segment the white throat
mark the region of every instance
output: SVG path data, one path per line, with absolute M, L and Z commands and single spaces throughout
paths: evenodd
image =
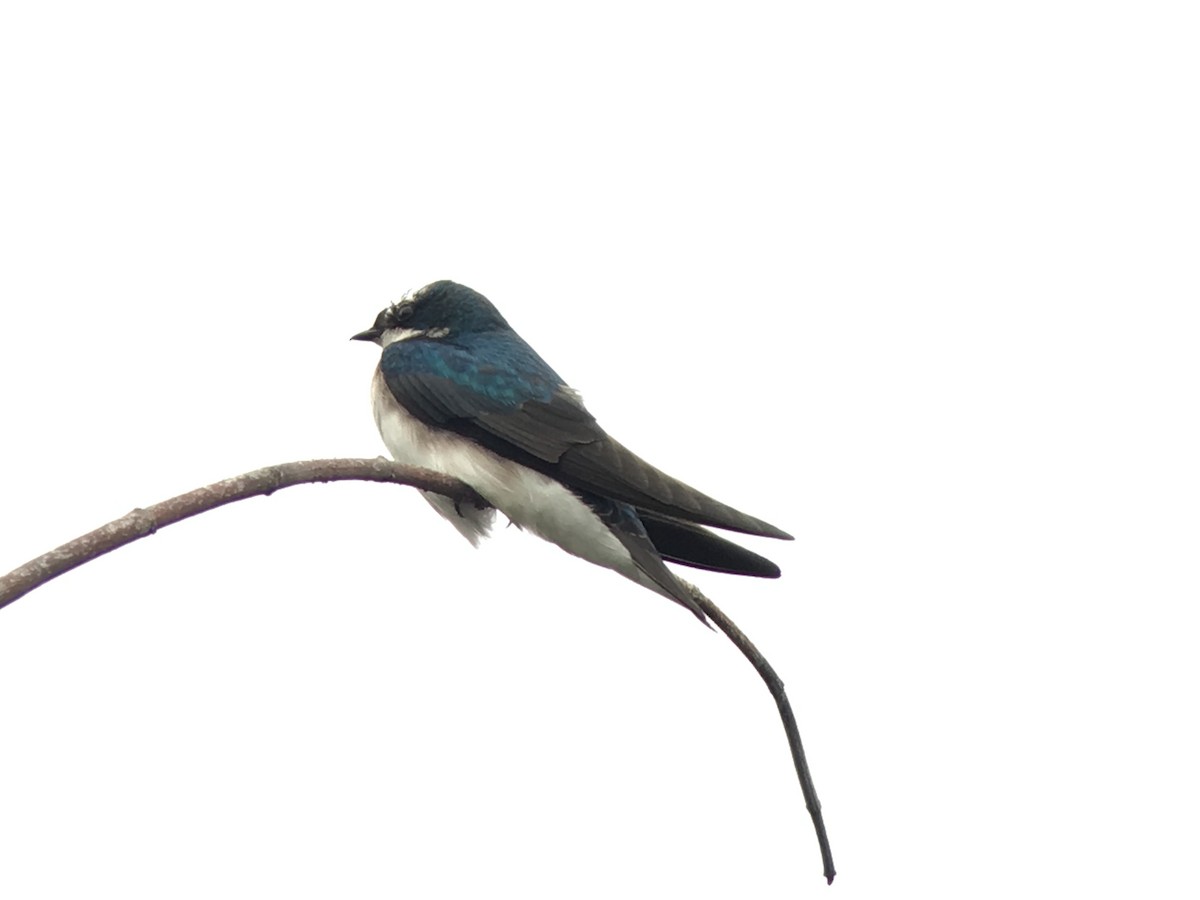
M 380 336 L 380 346 L 385 349 L 393 343 L 420 338 L 442 339 L 450 333 L 450 329 L 443 327 L 428 329 L 417 329 L 398 327 L 385 330 Z

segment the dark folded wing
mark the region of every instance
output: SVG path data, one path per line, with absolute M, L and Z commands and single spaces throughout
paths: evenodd
M 572 390 L 526 345 L 502 344 L 469 352 L 455 346 L 424 341 L 409 341 L 386 348 L 380 365 L 386 384 L 399 403 L 410 413 L 425 422 L 467 436 L 503 456 L 550 475 L 575 490 L 617 500 L 664 517 L 756 535 L 790 539 L 790 535 L 764 521 L 738 511 L 674 479 L 636 456 L 605 433 Z
M 669 476 L 638 457 L 615 440 L 601 432 L 601 437 L 591 443 L 573 446 L 562 455 L 555 470 L 559 478 L 566 484 L 587 484 L 586 489 L 627 502 L 642 510 L 659 513 L 667 517 L 749 534 L 791 540 L 790 535 L 765 521 L 745 514 Z

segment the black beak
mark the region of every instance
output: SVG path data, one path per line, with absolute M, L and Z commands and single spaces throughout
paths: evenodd
M 373 341 L 378 341 L 381 335 L 381 330 L 375 327 L 373 327 L 350 337 L 351 340 Z

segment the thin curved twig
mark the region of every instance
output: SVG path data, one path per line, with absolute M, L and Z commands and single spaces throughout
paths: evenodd
M 0 609 L 57 576 L 124 545 L 155 533 L 158 529 L 223 505 L 257 495 L 269 495 L 279 489 L 306 483 L 357 480 L 401 484 L 442 494 L 460 502 L 471 503 L 482 508 L 488 505 L 475 491 L 457 479 L 420 468 L 407 466 L 380 457 L 375 459 L 327 459 L 292 462 L 259 469 L 205 486 L 146 508 L 138 508 L 117 519 L 32 560 L 0 578 Z
M 269 495 L 282 488 L 307 483 L 352 480 L 361 480 L 405 485 L 441 494 L 458 502 L 485 508 L 488 503 L 464 482 L 428 470 L 405 466 L 380 457 L 375 459 L 328 459 L 294 462 L 267 467 L 211 484 L 146 508 L 139 508 L 53 550 L 0 577 L 0 609 L 61 574 L 120 547 L 155 533 L 158 529 L 209 510 L 252 496 Z M 832 883 L 835 871 L 819 803 L 794 716 L 781 679 L 745 634 L 695 586 L 684 581 L 698 605 L 755 668 L 775 699 L 785 731 L 805 801 L 816 831 L 827 882 Z
M 743 632 L 708 598 L 693 584 L 683 581 L 699 607 L 720 629 L 755 668 L 775 700 L 783 724 L 802 791 L 817 836 L 827 885 L 831 885 L 836 873 L 819 801 L 803 747 L 795 718 L 782 681 L 767 660 Z

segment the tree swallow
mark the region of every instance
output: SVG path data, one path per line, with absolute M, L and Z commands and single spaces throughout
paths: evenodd
M 705 526 L 788 540 L 792 537 L 774 526 L 724 505 L 647 464 L 608 435 L 585 408 L 580 396 L 511 328 L 488 298 L 469 288 L 445 279 L 427 285 L 380 312 L 372 327 L 351 338 L 380 344 L 383 353 L 372 382 L 373 413 L 384 443 L 398 462 L 430 469 L 463 480 L 494 508 L 479 509 L 427 491 L 424 497 L 474 545 L 489 533 L 497 508 L 513 523 L 587 561 L 612 570 L 684 606 L 706 621 L 687 588 L 666 566 L 663 560 L 703 569 L 759 577 L 779 577 L 779 569 L 770 561 L 709 531 Z

